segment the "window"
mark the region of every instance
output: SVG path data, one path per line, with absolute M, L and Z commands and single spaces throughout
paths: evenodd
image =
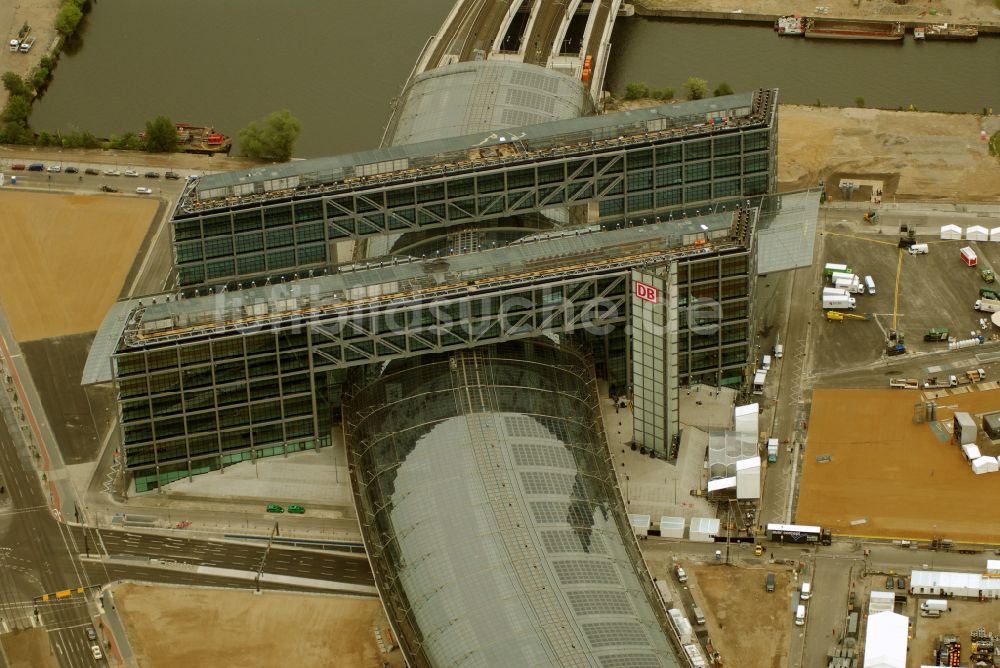
M 228 235 L 232 234 L 232 228 L 230 218 L 228 214 L 224 214 L 220 216 L 206 217 L 203 221 L 203 228 L 205 237 Z
M 323 223 L 314 223 L 297 227 L 295 232 L 296 242 L 303 243 L 315 241 L 320 241 L 324 239 L 323 227 Z
M 177 221 L 174 225 L 174 233 L 176 241 L 180 241 L 193 239 L 197 239 L 201 237 L 201 227 L 200 220 Z
M 176 244 L 177 262 L 187 262 L 203 259 L 202 248 L 202 241 L 190 241 Z
M 768 157 L 766 153 L 759 153 L 750 155 L 744 157 L 743 162 L 743 170 L 746 174 L 766 171 L 768 163 Z
M 504 187 L 503 174 L 489 174 L 481 176 L 477 179 L 478 193 L 493 193 L 502 191 Z
M 708 139 L 689 141 L 684 144 L 685 161 L 709 158 L 711 153 L 711 146 Z
M 234 231 L 238 233 L 241 232 L 261 229 L 262 225 L 261 212 L 259 209 L 236 212 L 234 215 Z
M 685 201 L 688 203 L 700 202 L 709 199 L 711 190 L 711 184 L 707 183 L 698 185 L 685 187 Z
M 465 197 L 474 194 L 474 180 L 471 178 L 464 178 L 447 182 L 447 190 L 449 198 Z M 412 195 L 409 201 L 401 202 L 403 204 L 412 204 Z
M 243 253 L 261 250 L 263 249 L 263 235 L 259 232 L 253 232 L 255 233 L 243 234 L 236 237 L 236 249 L 237 253 Z
M 295 203 L 294 209 L 295 223 L 322 219 L 323 215 L 323 208 L 322 201 L 317 200 Z
M 664 167 L 656 170 L 656 181 L 655 185 L 658 187 L 672 185 L 679 185 L 682 181 L 682 171 L 680 166 L 673 166 L 671 167 Z
M 233 254 L 233 246 L 231 237 L 220 237 L 205 240 L 205 258 L 212 258 L 227 255 Z
M 732 155 L 739 152 L 740 148 L 740 136 L 737 134 L 714 138 L 714 155 L 719 156 Z
M 234 275 L 234 264 L 233 260 L 217 260 L 206 264 L 206 275 L 209 280 L 217 278 L 228 277 Z
M 266 227 L 274 227 L 291 224 L 292 220 L 292 213 L 290 205 L 285 205 L 264 209 L 264 223 Z
M 627 163 L 630 170 L 638 168 L 642 168 L 651 166 L 653 161 L 653 149 L 646 149 L 644 150 L 634 151 L 627 153 Z
M 293 244 L 294 233 L 292 228 L 282 228 L 267 231 L 267 244 L 268 248 L 285 247 Z
M 713 183 L 713 189 L 715 199 L 721 198 L 737 196 L 739 195 L 740 185 L 740 179 L 735 178 L 724 181 L 717 181 Z
M 627 177 L 627 186 L 629 191 L 632 192 L 639 190 L 646 190 L 652 188 L 652 175 L 651 171 L 647 170 L 636 173 L 629 173 Z
M 729 157 L 715 160 L 715 165 L 714 172 L 716 178 L 721 177 L 734 176 L 738 174 L 740 170 L 740 157 Z
M 677 143 L 663 145 L 656 148 L 656 164 L 659 165 L 673 164 L 681 161 L 682 155 L 682 150 L 681 145 Z
M 685 182 L 688 183 L 706 180 L 711 177 L 711 163 L 707 161 L 685 165 Z

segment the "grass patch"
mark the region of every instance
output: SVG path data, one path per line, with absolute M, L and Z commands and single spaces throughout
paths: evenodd
M 1000 130 L 992 135 L 989 141 L 989 150 L 990 154 L 996 156 L 1000 156 Z M 996 1 L 1000 4 L 1000 0 Z

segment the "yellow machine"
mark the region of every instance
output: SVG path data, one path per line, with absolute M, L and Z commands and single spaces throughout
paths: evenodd
M 830 310 L 826 312 L 826 318 L 831 321 L 843 322 L 845 319 L 862 320 L 872 320 L 872 313 L 864 313 L 863 315 Z

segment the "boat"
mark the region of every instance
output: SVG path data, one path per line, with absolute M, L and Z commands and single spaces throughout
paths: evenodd
M 837 19 L 813 18 L 805 18 L 804 35 L 807 38 L 894 41 L 903 39 L 905 32 L 903 24 L 898 22 L 866 21 L 856 21 Z
M 216 132 L 214 127 L 208 126 L 195 126 L 185 123 L 176 123 L 178 149 L 185 152 L 206 154 L 221 153 L 229 153 L 233 143 L 229 137 L 221 133 Z
M 804 20 L 801 16 L 795 15 L 783 16 L 776 19 L 774 27 L 779 36 L 801 36 L 804 32 Z
M 932 24 L 924 26 L 916 26 L 914 29 L 914 39 L 939 40 L 961 40 L 972 41 L 978 39 L 978 27 L 973 25 L 961 25 L 945 23 L 943 24 Z

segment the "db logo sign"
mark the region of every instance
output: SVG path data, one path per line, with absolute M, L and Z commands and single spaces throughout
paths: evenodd
M 658 289 L 653 286 L 637 281 L 635 284 L 635 294 L 640 299 L 654 304 L 658 303 L 659 299 Z

